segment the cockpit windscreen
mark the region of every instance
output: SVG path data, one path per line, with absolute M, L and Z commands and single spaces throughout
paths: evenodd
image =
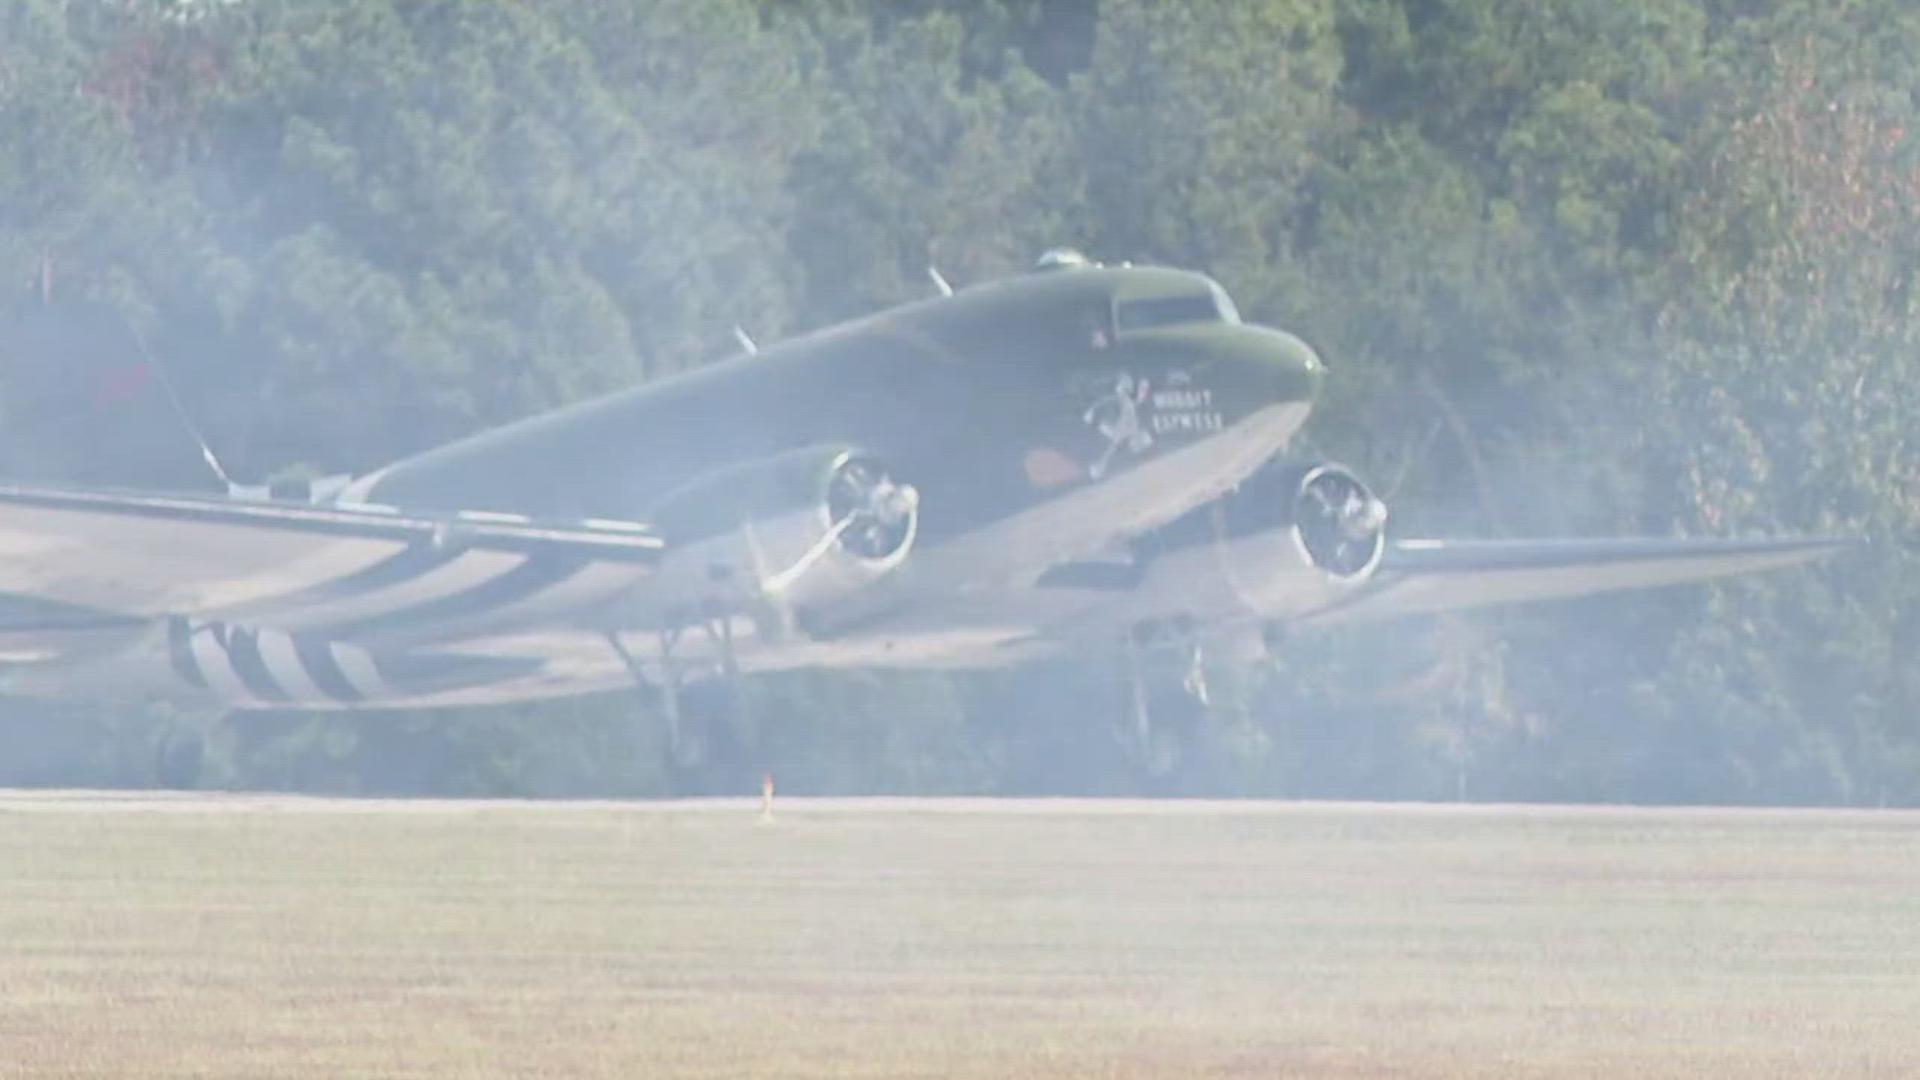
M 1116 306 L 1115 327 L 1120 332 L 1189 323 L 1216 322 L 1239 323 L 1240 317 L 1232 302 L 1222 290 L 1216 286 L 1208 292 L 1174 296 L 1146 298 L 1122 301 Z

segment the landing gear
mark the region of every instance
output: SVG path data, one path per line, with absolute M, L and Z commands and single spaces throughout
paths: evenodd
M 1198 724 L 1204 719 L 1212 702 L 1204 652 L 1189 623 L 1179 621 L 1135 624 L 1123 638 L 1123 660 L 1127 684 L 1127 724 L 1116 726 L 1115 734 L 1124 754 L 1150 777 L 1164 778 L 1176 770 Z
M 1120 749 L 1156 790 L 1194 790 L 1183 775 L 1204 789 L 1215 782 L 1207 778 L 1219 772 L 1207 763 L 1231 760 L 1248 738 L 1258 738 L 1251 721 L 1250 701 L 1260 667 L 1285 629 L 1283 625 L 1201 628 L 1187 618 L 1141 621 L 1128 628 L 1120 643 L 1126 697 L 1114 727 Z
M 633 655 L 617 632 L 606 633 L 606 639 L 629 673 L 637 691 L 658 708 L 665 725 L 663 765 L 671 791 L 684 794 L 699 793 L 704 786 L 697 774 L 711 767 L 732 743 L 731 734 L 742 727 L 742 694 L 731 623 L 726 618 L 712 617 L 693 624 L 704 635 L 715 659 L 695 669 L 695 674 L 704 669 L 716 677 L 694 681 L 679 651 L 688 623 L 658 631 L 658 663 L 650 664 Z
M 196 788 L 202 772 L 205 756 L 205 738 L 200 732 L 179 726 L 169 726 L 160 736 L 156 744 L 153 768 L 153 776 L 156 787 L 170 790 L 190 790 Z
M 208 745 L 225 719 L 223 715 L 172 714 L 170 710 L 155 741 L 152 768 L 152 781 L 157 788 L 171 790 L 193 790 L 203 786 L 207 778 L 206 762 Z
M 1182 678 L 1182 688 L 1193 700 L 1203 708 L 1211 707 L 1212 697 L 1207 675 L 1205 654 L 1202 645 L 1196 640 L 1190 643 L 1188 650 L 1189 655 L 1186 674 Z
M 651 674 L 626 646 L 618 632 L 607 632 L 606 639 L 627 670 L 636 690 L 657 702 L 665 723 L 667 761 L 670 772 L 696 764 L 698 760 L 698 740 L 689 737 L 682 708 L 683 671 L 674 653 L 681 634 L 677 627 L 659 632 L 660 669 L 657 677 Z

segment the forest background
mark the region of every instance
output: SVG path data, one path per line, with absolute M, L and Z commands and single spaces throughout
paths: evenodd
M 324 791 L 557 796 L 751 790 L 769 768 L 788 792 L 1083 793 L 1883 804 L 1920 804 L 1920 306 L 1919 9 L 1901 0 L 998 0 L 657 0 L 10 0 L 0 17 L 0 339 L 0 471 L 14 479 L 210 487 L 193 445 L 126 341 L 133 333 L 161 359 L 206 438 L 241 478 L 365 470 L 453 436 L 722 357 L 737 323 L 765 342 L 926 294 L 929 263 L 960 285 L 1019 271 L 1052 245 L 1212 272 L 1253 319 L 1296 329 L 1329 358 L 1331 395 L 1308 430 L 1315 451 L 1354 464 L 1389 494 L 1402 536 L 1861 534 L 1869 544 L 1814 569 L 1714 585 L 1295 637 L 1265 661 L 1215 663 L 1216 696 L 1144 750 L 1129 743 L 1122 671 L 1100 656 L 995 674 L 807 674 L 752 680 L 699 761 L 667 752 L 657 710 L 632 693 L 486 711 L 229 717 L 212 731 L 205 783 Z M 196 717 L 0 702 L 0 784 L 146 785 L 167 734 Z

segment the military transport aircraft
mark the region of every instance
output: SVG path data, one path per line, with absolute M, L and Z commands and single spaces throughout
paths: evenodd
M 1389 539 L 1386 506 L 1347 468 L 1288 455 L 1326 377 L 1320 357 L 1293 334 L 1244 322 L 1221 286 L 1202 274 L 1152 266 L 1105 266 L 1053 252 L 1031 273 L 940 295 L 770 346 L 686 374 L 511 424 L 306 493 L 211 496 L 0 486 L 0 690 L 30 696 L 262 709 L 386 708 L 527 700 L 632 685 L 663 690 L 672 720 L 678 688 L 689 678 L 800 667 L 984 667 L 1118 643 L 1197 648 L 1204 639 L 1679 582 L 1805 562 L 1836 546 L 1821 539 L 1486 541 Z

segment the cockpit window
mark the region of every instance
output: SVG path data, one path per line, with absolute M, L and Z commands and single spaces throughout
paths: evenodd
M 1236 325 L 1242 323 L 1242 318 L 1236 306 L 1227 292 L 1216 283 L 1210 283 L 1212 295 L 1222 321 Z
M 1116 328 L 1121 332 L 1186 323 L 1219 321 L 1220 317 L 1214 299 L 1209 295 L 1190 295 L 1125 301 L 1118 305 L 1116 316 Z
M 1117 306 L 1115 319 L 1116 329 L 1121 332 L 1195 322 L 1238 322 L 1240 317 L 1225 293 L 1216 286 L 1209 293 L 1122 301 Z

